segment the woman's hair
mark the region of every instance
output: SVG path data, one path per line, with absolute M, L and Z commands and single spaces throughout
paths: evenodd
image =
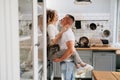
M 52 22 L 55 16 L 55 10 L 48 9 L 47 12 L 47 25 L 51 22 Z

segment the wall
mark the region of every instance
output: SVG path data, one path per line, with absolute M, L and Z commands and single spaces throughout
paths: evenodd
M 74 4 L 74 0 L 51 0 L 53 1 L 49 0 L 46 0 L 47 8 L 55 9 L 60 13 L 110 13 L 110 1 L 112 0 L 92 0 L 92 4 L 84 6 L 80 5 L 76 5 Z M 19 5 L 19 8 L 21 12 L 22 14 L 23 12 L 29 14 L 30 11 L 31 13 L 32 9 L 32 5 L 31 7 L 32 0 L 19 0 L 19 4 L 23 4 L 21 5 Z
M 89 38 L 90 39 L 108 39 L 111 43 L 111 37 L 112 39 L 111 34 L 111 28 L 110 30 L 109 26 L 110 28 L 108 20 L 99 20 L 95 21 L 89 20 L 81 20 L 81 28 L 80 29 L 76 29 L 75 36 L 77 41 L 79 41 L 79 38 L 83 36 L 85 36 Z M 110 35 L 107 37 L 103 34 L 104 30 L 109 30 L 110 31 Z M 94 30 L 90 29 L 90 25 L 91 23 L 95 23 L 96 25 L 96 29 Z
M 53 1 L 49 0 L 46 0 L 47 4 L 46 2 L 47 6 L 47 8 L 49 8 L 54 9 L 58 11 L 58 13 L 110 13 L 110 1 L 112 0 L 92 0 L 92 4 L 85 6 L 80 5 L 76 5 L 74 4 L 74 0 L 51 0 Z
M 69 13 L 73 15 L 74 17 L 75 15 L 75 19 L 78 20 L 82 20 L 81 23 L 82 21 L 81 29 L 77 29 L 76 32 L 76 40 L 78 41 L 81 36 L 86 36 L 90 38 L 95 38 L 102 39 L 100 38 L 105 39 L 109 39 L 111 43 L 112 41 L 111 42 L 112 38 L 111 40 L 112 36 L 112 32 L 111 32 L 111 36 L 106 38 L 106 36 L 105 38 L 102 34 L 103 30 L 107 29 L 111 31 L 111 27 L 109 24 L 111 9 L 111 0 L 92 0 L 92 3 L 89 5 L 76 5 L 74 4 L 74 0 L 51 0 L 53 1 L 47 0 L 47 8 L 54 9 L 58 11 L 59 17 L 60 18 L 62 18 L 65 14 Z M 88 28 L 90 27 L 85 26 L 90 23 L 92 22 L 98 24 L 100 24 L 97 29 L 93 31 Z
M 0 0 L 0 23 L 1 21 L 0 30 L 1 34 L 0 35 L 0 80 L 20 80 L 19 67 L 19 45 L 18 41 L 19 43 L 18 30 L 18 1 L 16 0 Z

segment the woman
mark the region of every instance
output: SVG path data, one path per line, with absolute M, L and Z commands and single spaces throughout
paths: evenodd
M 67 30 L 65 29 L 63 29 L 59 32 L 56 25 L 57 25 L 58 17 L 57 11 L 53 10 L 49 10 L 51 9 L 47 10 L 47 29 L 48 39 L 48 43 L 50 46 L 58 43 L 60 38 L 61 38 L 62 34 Z M 53 56 L 51 51 L 49 51 L 48 54 L 48 79 L 52 78 L 50 79 L 53 80 L 53 63 L 54 62 L 50 61 L 50 57 L 52 60 L 52 56 Z
M 58 16 L 57 11 L 53 10 L 47 10 L 47 30 L 49 39 L 49 43 L 50 45 L 57 44 L 63 33 L 64 32 L 67 30 L 65 28 L 60 31 L 62 32 L 59 32 L 56 25 L 58 24 L 56 24 L 58 20 Z

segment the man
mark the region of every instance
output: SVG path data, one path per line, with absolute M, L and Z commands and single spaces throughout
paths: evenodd
M 60 63 L 61 65 L 61 71 L 64 76 L 63 77 L 64 80 L 74 80 L 74 67 L 75 63 L 74 65 L 72 58 L 71 60 L 71 56 L 75 51 L 74 44 L 75 46 L 75 40 L 74 33 L 73 33 L 71 28 L 70 28 L 74 21 L 74 17 L 70 15 L 66 15 L 61 21 L 62 26 L 68 29 L 66 32 L 64 32 L 61 38 L 60 42 L 60 46 L 61 50 L 65 50 L 63 55 L 59 58 L 54 59 L 55 62 L 62 62 Z
M 64 80 L 74 80 L 74 65 L 76 65 L 78 74 L 79 74 L 89 71 L 93 70 L 93 67 L 92 66 L 88 64 L 83 62 L 77 52 L 74 46 L 75 44 L 75 37 L 73 32 L 71 28 L 71 26 L 74 22 L 74 18 L 73 16 L 68 14 L 68 15 L 65 16 L 61 21 L 61 23 L 62 27 L 67 28 L 67 29 L 68 30 L 63 33 L 59 43 L 60 47 L 61 50 L 55 54 L 59 55 L 59 57 L 55 58 L 54 61 L 57 62 L 61 62 L 61 70 L 64 76 Z M 84 70 L 81 70 L 82 69 Z

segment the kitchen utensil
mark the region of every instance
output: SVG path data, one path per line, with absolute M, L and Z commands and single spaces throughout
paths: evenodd
M 75 23 L 75 25 L 76 29 L 80 29 L 81 27 L 81 21 L 79 20 L 80 21 L 76 20 Z
M 95 30 L 97 27 L 95 23 L 91 23 L 90 25 L 90 29 L 93 30 Z
M 79 42 L 79 47 L 89 47 L 89 39 L 87 37 L 83 36 L 84 37 L 80 37 Z
M 105 37 L 109 37 L 110 35 L 110 31 L 109 30 L 105 30 L 104 29 L 103 34 Z
M 109 41 L 106 39 L 101 39 L 102 43 L 105 44 L 109 44 Z

